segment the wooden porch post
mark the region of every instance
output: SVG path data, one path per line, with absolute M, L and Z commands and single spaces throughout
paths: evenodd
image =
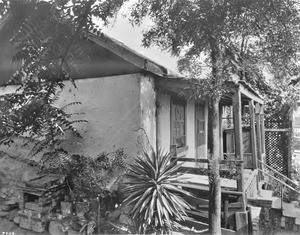
M 219 110 L 219 119 L 220 121 L 219 120 L 220 123 L 219 125 L 220 131 L 219 135 L 220 134 L 219 140 L 220 138 L 220 159 L 224 159 L 223 146 L 223 134 L 222 123 L 223 109 L 222 105 L 220 105 Z
M 254 107 L 254 102 L 252 99 L 250 102 L 249 100 L 250 118 L 250 127 L 251 141 L 251 145 L 252 159 L 253 169 L 257 169 L 257 147 L 256 138 L 255 121 L 255 114 L 254 110 L 255 106 Z
M 260 109 L 260 105 L 258 104 L 257 103 L 255 108 L 256 124 L 257 140 L 257 152 L 258 158 L 261 162 L 262 158 L 261 160 L 262 149 L 262 145 L 261 136 L 262 138 L 261 131 L 261 126 Z
M 243 149 L 242 128 L 242 118 L 241 97 L 241 93 L 238 89 L 233 96 L 233 118 L 234 124 L 235 144 L 235 156 L 236 160 L 244 160 L 243 157 Z M 238 174 L 237 181 L 237 191 L 242 192 L 242 196 L 239 197 L 239 201 L 243 203 L 244 210 L 246 210 L 246 205 L 244 187 L 244 171 L 243 173 L 244 168 L 244 164 L 243 162 L 241 163 L 237 163 L 237 169 L 239 176 Z
M 260 113 L 261 129 L 261 161 L 266 164 L 266 160 L 265 147 L 265 131 L 264 114 L 264 105 L 261 105 L 260 109 Z M 262 166 L 262 170 L 264 170 L 265 166 Z M 262 180 L 264 177 L 264 175 L 262 175 Z
M 261 122 L 262 140 L 261 138 L 262 146 L 262 153 L 265 154 L 265 130 L 264 115 L 264 105 L 261 105 Z
M 257 103 L 255 107 L 256 125 L 257 139 L 257 159 L 261 161 L 262 161 L 262 145 L 261 136 L 262 138 L 261 130 L 261 126 L 260 109 L 260 104 Z M 258 175 L 259 176 L 259 180 L 263 179 L 262 178 L 262 174 L 260 171 Z M 260 163 L 259 162 L 258 166 L 262 171 L 262 164 Z

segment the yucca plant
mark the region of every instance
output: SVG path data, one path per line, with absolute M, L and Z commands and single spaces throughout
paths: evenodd
M 145 152 L 143 156 L 136 158 L 134 162 L 128 166 L 128 170 L 125 176 L 128 180 L 125 191 L 126 198 L 124 202 L 125 205 L 133 205 L 130 214 L 139 224 L 139 233 L 156 232 L 160 234 L 169 233 L 176 228 L 180 227 L 179 221 L 184 221 L 187 217 L 185 210 L 190 208 L 188 203 L 184 200 L 183 196 L 186 195 L 191 196 L 190 193 L 177 186 L 177 182 L 182 182 L 184 174 L 179 172 L 180 165 L 178 165 L 172 160 L 172 156 L 168 153 L 164 154 L 160 151 L 156 154 L 153 150 L 153 154 L 149 154 Z

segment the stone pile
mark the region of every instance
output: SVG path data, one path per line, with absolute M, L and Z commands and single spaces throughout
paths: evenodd
M 14 220 L 12 219 L 16 216 L 18 209 L 18 190 L 14 187 L 8 188 L 10 187 L 1 187 L 0 190 L 0 217 L 3 218 L 7 218 L 10 220 Z
M 65 194 L 65 180 L 64 176 L 58 175 L 45 175 L 37 178 L 26 182 L 26 186 L 22 188 L 22 192 L 19 204 L 20 210 L 17 217 L 14 220 L 15 223 L 18 223 L 21 228 L 32 230 L 36 232 L 41 232 L 46 231 L 46 228 L 50 222 L 51 214 L 60 206 L 60 202 L 63 198 Z
M 25 186 L 25 181 L 36 177 L 37 168 L 27 164 L 23 161 L 19 161 L 19 157 L 12 156 L 0 150 L 0 218 L 6 218 L 12 220 L 17 214 L 18 209 L 18 205 L 21 193 L 21 189 L 20 188 Z

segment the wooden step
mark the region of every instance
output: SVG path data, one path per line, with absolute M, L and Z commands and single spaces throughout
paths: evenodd
M 268 199 L 260 198 L 249 198 L 248 197 L 247 202 L 249 206 L 260 207 L 266 207 L 271 208 L 272 206 L 273 201 Z
M 208 192 L 209 191 L 209 187 L 210 186 L 196 183 L 177 183 L 177 185 L 185 188 L 195 189 L 197 190 L 204 191 Z M 231 190 L 221 189 L 221 193 L 223 194 L 234 195 L 240 195 L 240 196 L 244 194 L 242 192 L 234 191 Z
M 243 204 L 240 202 L 235 202 L 237 203 L 232 203 L 228 204 L 228 210 L 236 211 L 244 209 L 243 208 Z M 205 211 L 209 209 L 209 205 L 208 204 L 204 205 L 205 204 L 200 204 L 195 207 L 192 208 L 197 211 L 199 210 L 202 211 Z M 222 202 L 221 210 L 224 211 L 224 206 Z
M 269 199 L 267 198 L 272 198 L 273 196 L 272 197 L 273 191 L 271 190 L 265 190 L 261 189 L 259 193 L 259 197 L 265 198 Z
M 187 214 L 191 216 L 191 217 L 204 223 L 209 223 L 208 212 L 209 211 L 204 212 L 204 211 L 186 210 Z

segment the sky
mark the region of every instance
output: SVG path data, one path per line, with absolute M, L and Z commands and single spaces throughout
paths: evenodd
M 130 12 L 131 1 L 130 1 L 122 7 L 116 18 L 117 19 L 112 20 L 108 27 L 105 27 L 102 29 L 104 33 L 113 38 L 123 43 L 134 50 L 144 55 L 151 60 L 175 72 L 178 72 L 177 67 L 177 62 L 176 58 L 171 56 L 169 53 L 162 51 L 157 47 L 152 46 L 151 48 L 145 48 L 141 46 L 142 42 L 142 32 L 151 26 L 151 21 L 147 19 L 141 27 L 136 26 L 134 27 L 130 24 L 128 19 L 124 15 Z

